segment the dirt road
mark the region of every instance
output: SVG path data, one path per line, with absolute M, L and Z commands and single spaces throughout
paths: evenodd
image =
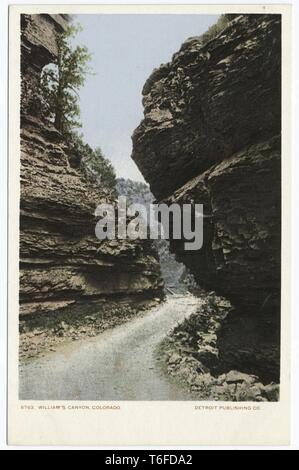
M 56 352 L 49 353 L 44 357 L 33 360 L 20 367 L 20 399 L 47 400 L 181 400 L 191 399 L 190 395 L 180 387 L 170 381 L 158 368 L 154 356 L 155 349 L 166 333 L 180 321 L 194 312 L 200 301 L 191 295 L 169 297 L 165 303 L 148 312 L 143 316 L 101 334 L 94 338 L 78 341 L 59 347 Z

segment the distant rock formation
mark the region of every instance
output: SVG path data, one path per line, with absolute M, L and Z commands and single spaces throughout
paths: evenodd
M 177 262 L 174 254 L 170 252 L 169 240 L 163 239 L 159 239 L 154 241 L 159 257 L 161 272 L 167 292 L 180 293 L 187 291 L 187 287 L 184 282 L 187 272 L 187 271 L 183 263 Z M 116 186 L 117 191 L 120 196 L 126 196 L 128 200 L 128 203 L 143 204 L 147 209 L 153 203 L 155 199 L 148 186 L 144 183 L 123 178 L 118 178 Z
M 204 204 L 204 247 L 198 251 L 183 251 L 183 241 L 173 240 L 171 246 L 179 261 L 183 261 L 196 278 L 198 284 L 228 297 L 236 308 L 238 315 L 231 315 L 221 337 L 221 350 L 226 356 L 231 368 L 237 363 L 250 370 L 255 362 L 263 360 L 263 353 L 271 362 L 275 379 L 279 373 L 280 261 L 281 207 L 281 148 L 280 143 L 281 119 L 281 15 L 248 15 L 236 16 L 221 33 L 204 44 L 199 37 L 186 41 L 170 62 L 155 70 L 143 87 L 144 119 L 133 134 L 133 158 L 157 199 L 181 204 L 193 202 Z M 266 338 L 273 345 L 263 352 L 263 344 Z M 242 357 L 242 340 L 245 345 Z M 233 351 L 231 344 L 238 345 Z M 251 319 L 246 323 L 244 316 Z
M 79 301 L 88 301 L 105 297 L 116 299 L 125 296 L 140 298 L 160 297 L 163 287 L 157 252 L 149 240 L 121 240 L 99 241 L 94 235 L 95 223 L 94 211 L 99 202 L 114 202 L 115 194 L 111 188 L 100 186 L 87 180 L 81 168 L 72 168 L 68 158 L 68 144 L 52 125 L 41 115 L 37 90 L 42 69 L 47 64 L 54 62 L 57 52 L 55 35 L 63 32 L 67 25 L 67 18 L 63 15 L 45 15 L 22 15 L 21 65 L 22 79 L 21 110 L 21 188 L 20 211 L 20 314 L 24 316 L 29 314 L 53 311 Z

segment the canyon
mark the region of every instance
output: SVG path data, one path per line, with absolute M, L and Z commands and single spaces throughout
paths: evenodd
M 44 66 L 55 62 L 57 55 L 56 35 L 64 32 L 69 21 L 67 15 L 21 15 L 21 176 L 20 221 L 20 320 L 22 358 L 31 358 L 46 349 L 55 353 L 21 365 L 21 391 L 25 399 L 35 396 L 57 398 L 57 392 L 62 398 L 97 399 L 101 382 L 101 397 L 108 399 L 160 399 L 192 399 L 224 399 L 237 400 L 277 401 L 280 375 L 281 162 L 281 19 L 279 15 L 232 15 L 223 30 L 205 41 L 200 36 L 187 39 L 168 63 L 154 70 L 143 87 L 144 118 L 134 132 L 132 157 L 151 189 L 122 179 L 113 187 L 88 179 L 66 140 L 42 114 L 38 94 L 39 81 Z M 121 195 L 131 195 L 132 201 L 203 205 L 204 212 L 203 247 L 196 251 L 184 250 L 186 240 L 170 238 L 167 244 L 146 239 L 98 240 L 95 235 L 96 218 L 95 209 L 101 203 L 116 205 L 117 191 Z M 106 371 L 106 381 L 99 376 L 87 389 L 83 378 L 83 364 L 90 364 L 89 372 L 101 365 Z M 154 369 L 160 360 L 161 370 L 190 388 L 187 392 L 176 383 L 170 383 Z M 80 338 L 80 346 L 66 345 L 56 353 L 56 343 Z M 77 373 L 73 376 L 66 358 L 68 354 Z M 110 359 L 115 367 L 115 378 L 108 369 Z M 63 384 L 66 376 L 70 384 L 69 389 Z M 49 368 L 53 371 L 51 384 L 48 374 Z M 167 289 L 171 294 L 162 304 Z M 87 336 L 98 336 L 86 341 Z

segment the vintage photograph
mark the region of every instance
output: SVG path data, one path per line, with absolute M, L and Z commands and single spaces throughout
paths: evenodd
M 280 402 L 281 284 L 281 15 L 273 13 L 224 13 L 220 14 L 81 14 L 21 13 L 20 18 L 20 94 L 19 303 L 19 368 L 18 395 L 20 400 L 71 400 L 114 401 L 171 401 Z

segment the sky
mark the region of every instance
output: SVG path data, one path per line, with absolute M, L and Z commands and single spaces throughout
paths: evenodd
M 74 21 L 82 25 L 83 31 L 79 33 L 74 40 L 76 44 L 85 45 L 92 55 L 90 64 L 94 74 L 87 76 L 85 84 L 80 91 L 81 121 L 83 125 L 81 130 L 87 143 L 92 147 L 100 146 L 106 157 L 110 159 L 116 171 L 117 177 L 129 178 L 139 181 L 144 181 L 142 176 L 134 162 L 130 157 L 132 148 L 131 135 L 143 117 L 142 96 L 141 92 L 144 84 L 154 68 L 158 67 L 163 63 L 170 61 L 172 56 L 186 39 L 192 36 L 198 36 L 207 30 L 218 19 L 218 15 L 181 15 L 177 14 L 151 15 L 114 14 L 100 15 L 81 14 L 75 16 Z

